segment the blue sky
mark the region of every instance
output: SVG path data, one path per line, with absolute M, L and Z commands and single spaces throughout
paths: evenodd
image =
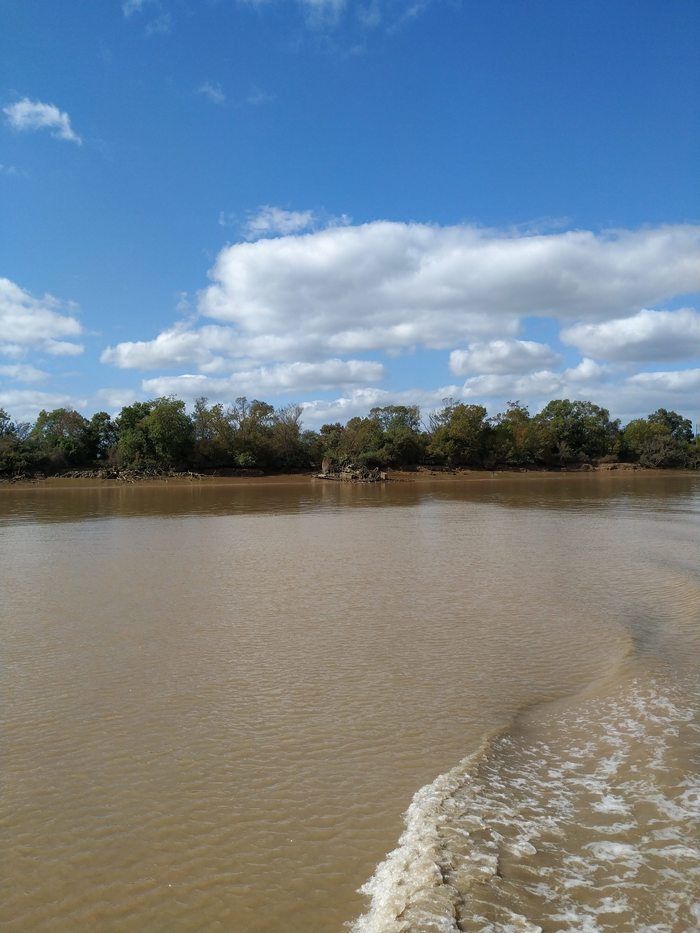
M 693 0 L 582 2 L 343 0 L 6 0 L 2 5 L 0 96 L 0 404 L 17 417 L 33 417 L 39 408 L 72 405 L 87 413 L 163 393 L 231 401 L 238 395 L 305 404 L 308 425 L 346 418 L 377 404 L 415 400 L 428 409 L 447 396 L 485 404 L 493 412 L 517 397 L 535 410 L 551 397 L 592 398 L 625 420 L 664 405 L 700 421 L 700 6 Z

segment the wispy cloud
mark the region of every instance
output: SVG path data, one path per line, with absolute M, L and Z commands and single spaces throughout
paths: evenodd
M 49 130 L 54 138 L 72 142 L 82 146 L 82 139 L 72 128 L 69 115 L 53 104 L 23 98 L 19 101 L 4 107 L 3 112 L 9 125 L 17 132 L 34 132 L 42 130 Z
M 122 4 L 122 9 L 124 16 L 129 17 L 136 13 L 141 13 L 145 6 L 154 0 L 125 0 Z
M 292 211 L 269 205 L 263 205 L 253 214 L 248 217 L 244 227 L 244 237 L 251 240 L 267 236 L 290 235 L 310 229 L 315 224 L 315 214 L 312 210 L 300 211 Z
M 260 106 L 275 100 L 275 95 L 258 87 L 253 87 L 246 98 L 246 103 L 252 106 Z
M 226 96 L 220 84 L 215 82 L 206 81 L 197 87 L 196 92 L 198 94 L 205 97 L 212 102 L 219 105 L 223 105 L 226 101 Z
M 29 364 L 2 364 L 0 367 L 0 375 L 15 381 L 27 383 L 34 383 L 44 381 L 48 378 L 48 373 Z
M 148 23 L 145 28 L 145 32 L 147 36 L 158 35 L 166 35 L 172 32 L 173 24 L 172 18 L 170 12 L 164 12 Z

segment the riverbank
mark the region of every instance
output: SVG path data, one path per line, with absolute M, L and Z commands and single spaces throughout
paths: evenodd
M 245 485 L 266 486 L 323 483 L 327 479 L 312 471 L 293 473 L 266 473 L 256 470 L 228 471 L 224 473 L 199 473 L 190 471 L 148 472 L 87 470 L 49 476 L 44 475 L 9 477 L 0 477 L 0 491 L 15 488 L 105 488 L 135 485 L 182 487 L 187 485 L 226 486 L 240 486 Z M 612 477 L 624 477 L 696 476 L 697 470 L 647 468 L 628 463 L 608 463 L 556 469 L 481 470 L 456 468 L 452 469 L 423 466 L 400 470 L 388 470 L 383 474 L 385 482 L 415 484 L 438 483 L 453 484 L 527 480 L 535 478 Z M 349 486 L 361 483 L 347 479 L 343 484 Z

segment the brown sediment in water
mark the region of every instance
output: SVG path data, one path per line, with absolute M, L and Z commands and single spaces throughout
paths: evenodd
M 681 692 L 669 698 L 678 710 L 692 701 L 684 674 L 698 669 L 697 541 L 700 530 L 700 475 L 635 472 L 628 474 L 521 474 L 422 478 L 355 488 L 297 476 L 101 485 L 69 480 L 4 488 L 0 500 L 3 591 L 0 618 L 3 653 L 2 763 L 6 809 L 0 924 L 9 929 L 66 931 L 134 929 L 337 930 L 368 908 L 358 890 L 397 843 L 405 809 L 418 789 L 447 774 L 495 730 L 506 729 L 514 742 L 487 756 L 481 774 L 504 783 L 510 811 L 525 820 L 517 781 L 542 778 L 538 763 L 580 760 L 592 775 L 599 756 L 565 757 L 567 736 L 595 731 L 594 713 L 606 704 L 607 735 L 635 709 L 624 690 L 637 663 L 659 686 L 654 705 L 674 681 Z M 553 870 L 570 851 L 545 849 L 532 839 L 540 855 L 499 853 L 500 870 L 480 889 L 483 913 L 518 909 L 546 929 L 558 894 L 556 870 L 545 879 L 528 876 L 528 857 Z M 635 650 L 616 675 L 621 701 L 596 693 L 587 719 L 560 698 L 577 694 L 626 656 L 631 641 Z M 631 850 L 601 846 L 584 852 L 600 865 L 594 887 L 613 883 Z M 485 824 L 517 844 L 517 828 L 492 809 Z M 676 881 L 644 867 L 646 889 L 664 895 Z M 476 920 L 471 895 L 458 905 L 463 929 Z M 554 900 L 543 902 L 529 884 L 553 884 Z M 649 777 L 681 776 L 683 757 Z M 446 800 L 452 813 L 474 806 L 465 796 Z M 488 834 L 471 840 L 491 854 Z M 475 805 L 494 807 L 486 788 Z M 569 803 L 591 800 L 580 787 Z M 457 860 L 449 868 L 461 893 Z M 600 924 L 614 930 L 615 913 Z M 631 761 L 645 771 L 649 757 Z
M 439 470 L 423 467 L 413 470 L 384 470 L 387 481 L 416 484 L 459 484 L 492 482 L 527 483 L 536 480 L 564 481 L 574 479 L 588 481 L 602 478 L 614 481 L 631 478 L 691 477 L 700 475 L 696 470 L 643 468 L 633 464 L 603 464 L 586 469 L 538 470 L 493 470 L 449 469 Z M 46 488 L 69 489 L 73 487 L 88 488 L 122 488 L 126 485 L 152 486 L 174 488 L 193 485 L 230 487 L 251 486 L 305 485 L 323 478 L 314 472 L 303 473 L 221 476 L 194 473 L 156 476 L 134 474 L 128 483 L 120 479 L 95 476 L 74 476 L 0 477 L 0 492 L 15 488 Z

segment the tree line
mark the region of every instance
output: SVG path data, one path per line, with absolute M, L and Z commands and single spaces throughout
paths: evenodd
M 631 461 L 646 467 L 698 468 L 700 464 L 700 436 L 694 436 L 691 422 L 676 412 L 662 408 L 623 426 L 604 409 L 589 401 L 556 399 L 533 416 L 520 402 L 509 402 L 505 410 L 490 418 L 485 407 L 448 399 L 423 422 L 417 405 L 393 405 L 372 408 L 367 416 L 323 425 L 318 431 L 302 429 L 303 407 L 295 404 L 276 409 L 264 401 L 237 398 L 230 407 L 199 398 L 190 413 L 181 399 L 162 397 L 125 406 L 116 417 L 100 411 L 88 419 L 73 409 L 42 410 L 34 423 L 17 422 L 0 407 L 0 475 L 23 475 L 105 467 L 140 470 L 194 470 L 258 469 L 266 471 L 301 471 L 318 468 L 326 457 L 337 464 L 398 468 L 419 465 L 491 469 L 502 468 L 560 468 L 602 461 Z

